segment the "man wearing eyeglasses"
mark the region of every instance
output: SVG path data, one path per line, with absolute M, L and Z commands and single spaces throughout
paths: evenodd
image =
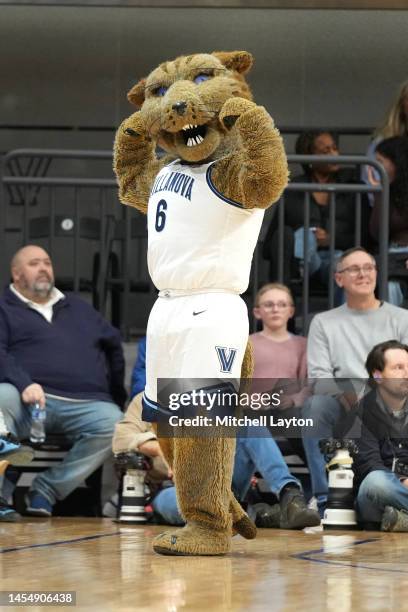
M 346 303 L 336 308 L 320 313 L 314 317 L 309 330 L 307 356 L 309 377 L 313 380 L 320 379 L 315 383 L 314 396 L 305 402 L 302 412 L 302 416 L 313 419 L 314 424 L 313 431 L 304 431 L 304 445 L 311 474 L 313 494 L 318 500 L 319 509 L 323 512 L 327 497 L 328 489 L 325 462 L 318 445 L 319 439 L 333 437 L 336 425 L 354 404 L 363 387 L 367 374 L 365 368 L 366 357 L 374 345 L 392 339 L 408 344 L 408 311 L 377 299 L 374 292 L 377 278 L 377 271 L 374 257 L 361 247 L 355 247 L 344 252 L 338 260 L 336 265 L 335 278 L 337 285 L 344 290 Z M 333 392 L 333 379 L 343 379 L 338 381 Z

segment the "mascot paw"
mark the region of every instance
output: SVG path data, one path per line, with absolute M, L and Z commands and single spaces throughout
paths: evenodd
M 153 550 L 157 553 L 165 555 L 184 556 L 210 556 L 223 555 L 229 552 L 231 543 L 231 535 L 226 531 L 217 531 L 201 524 L 194 523 L 190 523 L 183 527 L 176 530 L 162 533 L 153 540 Z
M 149 127 L 146 121 L 141 112 L 136 112 L 124 121 L 123 122 L 119 130 L 122 140 L 125 139 L 128 141 L 136 141 L 140 142 L 142 141 L 149 142 L 152 140 L 149 131 Z
M 233 528 L 232 532 L 234 536 L 238 534 L 248 540 L 255 539 L 257 534 L 257 529 L 255 525 L 249 517 L 248 515 L 244 514 L 240 519 L 233 524 Z
M 226 100 L 221 110 L 219 115 L 219 119 L 222 125 L 228 130 L 232 128 L 235 124 L 239 117 L 245 113 L 259 107 L 253 102 L 249 100 L 243 98 L 237 97 L 233 97 Z

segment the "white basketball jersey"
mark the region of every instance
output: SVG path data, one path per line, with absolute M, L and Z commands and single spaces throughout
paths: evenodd
M 212 163 L 193 166 L 176 161 L 164 167 L 157 176 L 151 192 L 148 207 L 148 267 L 153 282 L 158 289 L 191 290 L 219 289 L 238 293 L 242 293 L 247 289 L 253 253 L 257 242 L 264 214 L 263 209 L 245 209 L 242 205 L 227 198 L 218 192 L 211 180 Z

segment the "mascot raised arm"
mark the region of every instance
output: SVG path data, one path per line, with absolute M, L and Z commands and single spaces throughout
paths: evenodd
M 162 63 L 129 91 L 128 100 L 140 109 L 121 124 L 116 134 L 114 160 L 121 201 L 147 214 L 149 273 L 160 294 L 150 314 L 147 331 L 146 386 L 143 399 L 143 419 L 152 420 L 169 408 L 159 403 L 157 384 L 158 379 L 207 379 L 225 381 L 226 386 L 252 375 L 252 361 L 248 343 L 249 325 L 246 305 L 239 295 L 247 289 L 253 254 L 266 208 L 279 199 L 287 183 L 288 167 L 281 136 L 268 112 L 254 102 L 244 75 L 250 70 L 253 59 L 247 51 L 193 54 Z M 154 539 L 153 548 L 157 553 L 173 555 L 219 555 L 229 552 L 234 531 L 249 539 L 256 537 L 256 529 L 230 491 L 236 439 L 220 435 L 190 437 L 176 436 L 160 440 L 163 451 L 173 470 L 179 509 L 187 525 L 162 533 Z M 167 153 L 163 158 L 156 157 L 157 145 Z

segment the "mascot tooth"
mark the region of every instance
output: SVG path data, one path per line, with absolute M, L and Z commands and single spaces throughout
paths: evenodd
M 205 378 L 231 382 L 252 376 L 252 358 L 248 345 L 248 318 L 246 306 L 239 295 L 247 289 L 251 263 L 265 209 L 278 200 L 287 183 L 288 169 L 282 140 L 268 111 L 254 102 L 244 75 L 250 70 L 253 59 L 247 51 L 185 55 L 160 65 L 130 90 L 127 98 L 139 109 L 120 125 L 115 139 L 114 162 L 121 201 L 148 215 L 148 267 L 159 296 L 150 314 L 147 332 L 146 387 L 143 400 L 145 420 L 154 420 L 155 414 L 168 408 L 158 404 L 157 383 L 158 378 L 190 379 Z M 157 553 L 173 555 L 220 555 L 230 551 L 232 533 L 237 532 L 249 539 L 256 537 L 256 529 L 230 491 L 236 440 L 221 436 L 161 438 L 160 445 L 173 470 L 179 509 L 186 523 L 185 527 L 165 532 L 154 539 L 153 548 Z M 157 144 L 167 153 L 163 158 L 156 157 Z

